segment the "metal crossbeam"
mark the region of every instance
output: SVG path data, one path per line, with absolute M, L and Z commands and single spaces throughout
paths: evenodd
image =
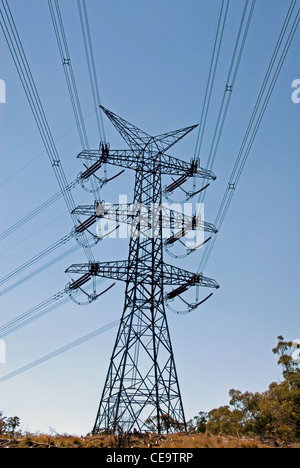
M 67 273 L 74 274 L 97 276 L 115 280 L 128 281 L 128 272 L 132 270 L 132 265 L 130 265 L 126 259 L 122 261 L 115 261 L 75 264 L 70 266 L 66 271 Z M 188 283 L 190 286 L 195 285 L 199 285 L 204 287 L 219 288 L 218 283 L 213 279 L 205 277 L 201 274 L 196 274 L 180 268 L 164 263 L 163 266 L 163 279 L 164 285 L 177 285 L 183 283 Z M 151 268 L 151 264 L 143 263 L 139 271 L 139 275 L 144 284 L 152 284 L 156 276 L 154 271 L 154 276 Z M 162 273 L 159 271 L 158 275 Z
M 95 161 L 96 166 L 97 170 L 105 163 L 133 170 L 139 170 L 142 160 L 144 165 L 143 170 L 150 173 L 153 169 L 153 163 L 151 159 L 143 159 L 143 152 L 141 149 L 121 150 L 109 150 L 107 154 L 103 154 L 103 149 L 97 150 L 85 150 L 79 153 L 77 157 L 84 160 Z M 157 168 L 163 175 L 174 175 L 192 177 L 192 176 L 211 180 L 215 180 L 216 178 L 212 171 L 200 167 L 193 170 L 192 163 L 161 153 L 160 154 L 160 159 Z M 88 176 L 92 170 L 92 165 L 86 172 L 86 176 Z
M 190 215 L 172 210 L 167 205 L 152 206 L 148 207 L 140 203 L 124 204 L 97 203 L 93 205 L 84 205 L 76 207 L 73 211 L 73 214 L 89 216 L 89 218 L 79 225 L 76 229 L 79 233 L 89 227 L 100 218 L 104 218 L 119 223 L 130 223 L 131 219 L 138 218 L 139 222 L 143 228 L 144 235 L 147 229 L 155 228 L 160 221 L 164 229 L 171 228 L 174 230 L 184 229 L 186 232 L 197 229 L 202 231 L 215 233 L 218 231 L 213 224 L 202 220 L 196 215 Z M 175 233 L 174 240 L 178 238 Z

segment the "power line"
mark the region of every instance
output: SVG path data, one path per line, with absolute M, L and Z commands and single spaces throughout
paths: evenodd
M 244 7 L 240 23 L 232 57 L 228 73 L 224 92 L 218 115 L 214 133 L 210 148 L 206 169 L 212 170 L 225 122 L 229 107 L 230 101 L 232 96 L 237 75 L 245 45 L 249 30 L 250 25 L 252 18 L 256 0 L 252 0 L 251 6 L 248 12 L 248 7 L 249 1 L 247 0 Z M 203 203 L 207 191 L 202 191 L 199 196 L 198 203 Z M 202 186 L 204 186 L 205 182 L 204 180 Z
M 0 327 L 0 338 L 3 338 L 11 334 L 38 319 L 67 303 L 70 301 L 70 296 L 69 292 L 66 288 L 62 290 L 51 296 L 35 306 L 24 312 Z M 72 296 L 75 298 L 82 294 L 81 289 L 76 291 L 72 291 Z M 97 285 L 105 282 L 105 279 L 97 279 Z M 87 292 L 93 289 L 91 285 L 86 288 Z
M 70 55 L 59 5 L 57 0 L 48 0 L 48 4 L 51 16 L 55 34 L 66 80 L 75 119 L 76 125 L 81 143 L 83 149 L 89 147 L 87 132 L 85 126 L 80 102 Z M 54 9 L 53 3 L 56 5 Z
M 105 142 L 105 133 L 101 110 L 100 109 L 101 104 L 99 92 L 99 88 L 94 57 L 93 49 L 90 31 L 88 16 L 86 7 L 85 0 L 77 0 L 78 9 L 79 13 L 80 21 L 84 45 L 88 68 L 89 75 L 93 98 L 95 108 L 97 108 L 96 116 L 99 135 L 101 141 Z
M 68 184 L 47 120 L 39 96 L 24 50 L 13 18 L 10 9 L 6 0 L 2 0 L 2 8 L 0 9 L 1 21 L 1 26 L 14 62 L 31 109 L 46 150 L 47 154 L 66 204 L 69 212 L 73 221 L 74 227 L 76 224 L 76 218 L 73 213 L 75 206 L 73 198 L 68 188 Z M 87 243 L 83 247 L 89 261 L 93 261 L 93 255 L 91 250 Z M 85 232 L 82 236 L 85 237 Z
M 249 7 L 249 0 L 246 0 L 239 26 L 227 77 L 225 87 L 213 136 L 206 168 L 207 170 L 211 170 L 213 166 L 224 125 L 228 110 L 232 93 L 236 79 L 242 56 L 252 18 L 256 0 L 252 0 L 250 8 Z M 198 203 L 203 203 L 206 193 L 203 189 L 207 182 L 204 178 L 200 192 L 198 200 Z M 167 304 L 167 307 L 173 312 L 182 314 L 183 313 L 189 313 L 192 309 L 190 305 L 185 311 L 176 311 Z M 199 300 L 199 287 L 196 290 L 196 304 Z M 211 68 L 215 60 L 213 53 L 211 61 Z M 183 257 L 187 256 L 186 252 Z M 222 9 L 219 15 L 221 16 Z M 172 256 L 171 252 L 168 253 Z M 178 254 L 176 257 L 179 258 Z
M 34 264 L 35 263 L 43 258 L 47 255 L 52 252 L 58 248 L 62 245 L 66 243 L 70 240 L 75 237 L 75 232 L 70 232 L 72 233 L 68 234 L 45 249 L 37 254 L 33 257 L 2 278 L 1 277 L 0 284 L 0 285 L 4 284 L 15 276 Z
M 115 320 L 102 327 L 97 329 L 90 333 L 85 335 L 78 339 L 42 357 L 7 374 L 0 378 L 0 383 L 2 383 L 45 362 L 62 354 L 98 336 L 115 327 L 119 324 L 119 320 Z
M 77 127 L 83 150 L 89 146 L 88 142 L 87 135 L 78 94 L 74 75 L 70 58 L 69 50 L 59 7 L 57 0 L 55 0 L 55 10 L 52 4 L 52 0 L 48 0 L 52 20 L 60 54 L 63 65 L 68 88 Z M 45 202 L 27 216 L 22 219 L 10 228 L 0 235 L 0 240 L 2 240 L 31 219 L 37 214 L 42 211 L 68 192 L 79 182 L 79 177 L 74 182 L 65 187 L 65 188 Z M 96 186 L 93 191 L 97 192 Z M 92 177 L 92 184 L 94 184 L 94 180 Z M 97 197 L 100 198 L 99 192 Z
M 48 157 L 53 168 L 61 190 L 67 185 L 65 175 L 55 146 L 52 137 L 48 123 L 46 119 L 42 105 L 29 67 L 20 38 L 17 31 L 7 0 L 2 0 L 3 9 L 0 10 L 2 19 L 1 25 L 8 45 L 22 83 L 40 133 L 45 146 Z M 68 207 L 72 210 L 72 202 L 66 192 L 66 202 Z
M 31 164 L 43 155 L 47 151 L 43 150 L 37 155 L 31 159 L 25 164 L 12 174 L 1 182 L 0 185 L 1 186 L 5 185 L 8 182 L 14 177 L 18 174 L 24 170 Z M 56 138 L 55 143 L 57 143 L 62 140 L 62 139 L 76 128 L 76 125 L 67 130 L 66 132 L 57 139 Z M 85 120 L 90 117 L 94 112 L 95 114 L 96 109 L 92 111 L 83 118 L 83 120 Z
M 0 285 L 4 284 L 48 255 L 58 248 L 63 245 L 77 235 L 79 233 L 73 231 L 69 234 L 58 241 L 52 244 L 48 247 L 8 274 L 0 280 Z M 50 260 L 50 261 L 39 267 L 33 271 L 6 288 L 0 291 L 0 297 L 20 286 L 25 282 L 31 279 L 35 276 L 39 274 L 68 256 L 78 250 L 82 246 L 78 243 L 66 251 Z M 114 223 L 108 223 L 107 229 L 109 231 L 114 228 Z
M 23 226 L 32 219 L 55 202 L 61 198 L 63 194 L 62 191 L 59 191 L 37 207 L 18 221 L 13 225 L 0 234 L 0 241 L 4 240 L 4 239 Z M 69 187 L 74 186 L 78 183 L 77 180 L 74 183 L 69 185 Z
M 207 120 L 207 117 L 210 106 L 210 102 L 216 73 L 224 31 L 228 10 L 229 4 L 229 0 L 222 0 L 218 17 L 216 30 L 212 53 L 208 75 L 206 87 L 200 120 L 196 144 L 195 153 L 194 157 L 196 158 L 200 156 L 202 143 Z
M 75 119 L 76 124 L 82 148 L 83 149 L 89 148 L 89 144 L 85 125 L 78 93 L 70 55 L 64 27 L 61 12 L 59 7 L 58 0 L 48 0 L 49 7 L 52 21 L 63 67 L 69 94 Z M 94 178 L 91 179 L 92 188 L 98 199 L 100 198 L 99 186 L 95 182 Z M 55 5 L 55 9 L 53 6 L 53 1 Z
M 37 229 L 33 232 L 27 236 L 25 237 L 22 236 L 20 240 L 16 242 L 9 247 L 7 249 L 0 252 L 0 256 L 2 256 L 13 250 L 18 246 L 35 236 L 42 231 L 48 228 L 59 219 L 65 217 L 66 213 L 63 213 L 49 221 L 48 223 L 41 225 L 41 227 Z
M 12 271 L 5 276 L 0 279 L 0 285 L 4 284 L 11 280 L 16 276 L 36 263 L 60 247 L 68 242 L 73 238 L 77 240 L 79 232 L 75 229 L 65 236 L 52 244 L 48 247 L 40 252 Z M 81 243 L 79 241 L 78 244 L 48 262 L 8 287 L 0 292 L 0 296 L 14 289 L 33 277 L 40 273 L 44 271 L 51 266 L 77 250 L 81 247 Z M 115 227 L 113 222 L 108 224 L 107 229 L 109 231 Z M 94 235 L 98 242 L 101 239 L 95 235 Z
M 0 291 L 0 296 L 2 296 L 12 291 L 23 284 L 37 275 L 43 272 L 52 266 L 76 251 L 82 247 L 78 244 L 75 245 L 61 254 L 40 267 L 36 269 L 22 278 L 17 280 L 16 282 L 11 285 Z
M 298 10 L 292 25 L 287 32 L 297 0 L 293 0 L 290 5 L 270 62 L 257 100 L 248 126 L 243 141 L 236 159 L 234 167 L 222 200 L 214 223 L 219 232 L 222 225 L 243 170 L 262 120 L 276 83 L 284 62 L 289 49 L 300 21 L 300 8 Z M 205 248 L 199 264 L 198 271 L 203 271 L 206 265 L 216 241 L 217 235 L 216 233 L 210 244 L 207 244 Z M 282 49 L 281 54 L 274 72 L 275 63 L 280 51 Z M 285 40 L 284 46 L 281 48 L 284 38 Z M 265 93 L 269 80 L 270 82 L 266 93 Z M 272 71 L 273 75 L 270 81 Z
M 69 297 L 65 297 L 67 292 L 64 289 L 51 296 L 37 305 L 31 308 L 8 322 L 0 327 L 0 337 L 3 338 L 8 335 L 12 333 L 18 329 L 22 327 L 62 305 L 69 301 Z

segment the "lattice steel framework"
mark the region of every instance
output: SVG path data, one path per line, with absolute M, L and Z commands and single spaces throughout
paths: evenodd
M 135 180 L 133 204 L 143 204 L 153 215 L 145 233 L 141 228 L 140 217 L 135 223 L 131 223 L 131 231 L 128 260 L 122 261 L 101 262 L 73 265 L 66 271 L 83 275 L 69 287 L 75 289 L 80 287 L 93 276 L 100 276 L 124 281 L 126 285 L 124 307 L 93 431 L 119 432 L 151 430 L 159 432 L 169 432 L 186 429 L 186 424 L 164 303 L 164 285 L 178 286 L 168 296 L 173 297 L 194 285 L 217 288 L 218 284 L 212 279 L 166 264 L 163 259 L 163 215 L 161 210 L 153 211 L 153 206 L 160 206 L 162 202 L 162 178 L 164 174 L 181 176 L 181 178 L 196 177 L 216 179 L 211 172 L 201 168 L 194 162 L 188 163 L 165 154 L 171 147 L 197 126 L 192 126 L 153 137 L 103 107 L 105 113 L 129 146 L 129 150 L 110 150 L 107 145 L 102 145 L 99 151 L 85 151 L 79 154 L 80 158 L 95 161 L 86 172 L 87 178 L 103 164 L 107 163 L 135 170 Z M 95 207 L 77 207 L 77 213 L 90 215 L 87 221 L 78 226 L 78 232 L 87 229 L 99 217 L 109 216 L 109 211 Z M 203 229 L 213 231 L 214 227 L 208 223 L 203 223 Z

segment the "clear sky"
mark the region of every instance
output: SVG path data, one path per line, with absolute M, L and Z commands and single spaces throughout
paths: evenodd
M 270 382 L 280 379 L 281 373 L 272 350 L 280 333 L 288 340 L 300 339 L 299 300 L 299 141 L 300 105 L 292 101 L 292 82 L 300 77 L 299 63 L 300 33 L 298 28 L 285 60 L 225 219 L 204 272 L 208 276 L 216 279 L 221 286 L 207 302 L 189 314 L 167 313 L 186 419 L 229 402 L 228 392 L 231 388 L 260 392 L 266 390 Z M 220 0 L 143 0 L 86 0 L 101 101 L 104 106 L 153 135 L 198 123 L 200 119 L 220 4 Z M 92 430 L 117 330 L 113 328 L 90 341 L 2 383 L 0 409 L 8 416 L 16 415 L 21 418 L 23 430 L 83 434 Z M 6 82 L 6 103 L 0 103 L 1 147 L 0 193 L 1 199 L 1 233 L 57 192 L 59 188 L 6 42 L 1 31 L 0 79 Z M 213 169 L 218 179 L 210 185 L 205 200 L 205 220 L 214 221 L 239 151 L 290 3 L 286 0 L 257 0 L 231 98 Z M 82 149 L 76 127 L 47 0 L 8 0 L 67 179 L 71 182 L 84 167 L 76 157 Z M 125 286 L 119 283 L 97 301 L 87 306 L 77 306 L 72 301 L 6 337 L 6 364 L 0 364 L 1 377 L 119 318 L 122 310 Z M 64 203 L 62 198 L 0 243 L 1 277 L 3 277 L 72 230 L 72 222 Z M 1 297 L 1 326 L 64 288 L 70 279 L 63 271 L 72 264 L 86 261 L 82 250 L 78 250 Z M 90 148 L 98 149 L 99 140 L 76 0 L 59 1 Z M 206 166 L 245 1 L 230 0 L 200 156 L 202 166 Z M 102 261 L 127 258 L 128 240 L 105 239 L 93 248 L 95 259 Z M 133 191 L 133 175 L 128 171 L 101 190 L 101 199 L 117 203 L 119 194 L 127 194 L 130 201 Z M 198 130 L 194 130 L 169 153 L 188 161 L 194 156 Z M 189 257 L 176 260 L 166 254 L 165 261 L 196 272 L 203 252 L 199 251 Z M 105 134 L 112 148 L 126 148 L 125 144 L 104 115 Z M 71 241 L 3 286 L 0 291 L 47 261 L 75 245 L 75 241 Z M 93 195 L 79 187 L 73 193 L 76 205 L 93 203 Z M 108 176 L 113 176 L 119 170 L 108 166 Z M 100 288 L 108 287 L 112 282 L 106 281 Z M 299 10 L 298 0 L 294 11 Z

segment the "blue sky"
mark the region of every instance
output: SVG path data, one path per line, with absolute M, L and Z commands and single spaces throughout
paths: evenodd
M 299 219 L 297 215 L 299 199 L 299 139 L 300 105 L 292 102 L 292 81 L 300 78 L 298 28 L 285 61 L 204 274 L 217 280 L 221 287 L 204 305 L 189 314 L 179 315 L 167 312 L 183 401 L 187 420 L 198 413 L 228 403 L 228 391 L 232 388 L 253 391 L 265 391 L 270 382 L 281 378 L 281 373 L 272 351 L 279 333 L 291 340 L 300 338 L 299 303 Z M 198 123 L 200 118 L 220 2 L 199 0 L 127 1 L 86 0 L 102 104 L 150 134 L 156 134 Z M 7 415 L 19 415 L 24 430 L 49 432 L 50 427 L 59 432 L 84 434 L 91 430 L 96 414 L 116 333 L 115 328 L 84 344 L 1 384 L 1 410 Z M 1 140 L 1 233 L 59 190 L 35 122 L 4 38 L 1 32 L 1 78 L 6 82 L 6 104 L 0 104 Z M 213 170 L 218 179 L 209 187 L 205 200 L 205 216 L 207 221 L 213 222 L 220 204 L 245 133 L 290 2 L 285 0 L 257 0 Z M 11 0 L 9 4 L 68 180 L 72 181 L 83 168 L 76 156 L 81 149 L 47 2 L 38 0 Z M 5 338 L 7 358 L 0 371 L 4 375 L 120 317 L 124 295 L 124 285 L 118 284 L 97 301 L 86 307 L 76 306 L 72 301 Z M 64 202 L 60 200 L 0 243 L 1 277 L 7 274 L 45 248 L 70 232 L 72 224 Z M 1 325 L 29 309 L 64 288 L 69 279 L 64 272 L 69 265 L 86 261 L 81 249 L 1 298 Z M 91 149 L 98 149 L 99 141 L 76 1 L 59 2 Z M 229 8 L 200 157 L 202 167 L 206 164 L 244 3 L 239 0 L 230 0 Z M 94 257 L 100 261 L 127 258 L 127 240 L 106 239 L 93 248 Z M 105 201 L 118 202 L 118 193 L 132 195 L 133 176 L 128 170 L 100 192 Z M 195 151 L 197 133 L 196 129 L 171 150 L 171 154 L 189 161 Z M 164 260 L 195 272 L 202 256 L 200 251 L 186 259 L 175 260 L 167 255 Z M 105 134 L 112 148 L 126 147 L 108 120 L 104 116 Z M 92 195 L 78 187 L 73 191 L 76 205 L 92 203 Z M 111 177 L 118 171 L 109 167 L 108 173 Z M 72 246 L 71 241 L 58 252 Z

